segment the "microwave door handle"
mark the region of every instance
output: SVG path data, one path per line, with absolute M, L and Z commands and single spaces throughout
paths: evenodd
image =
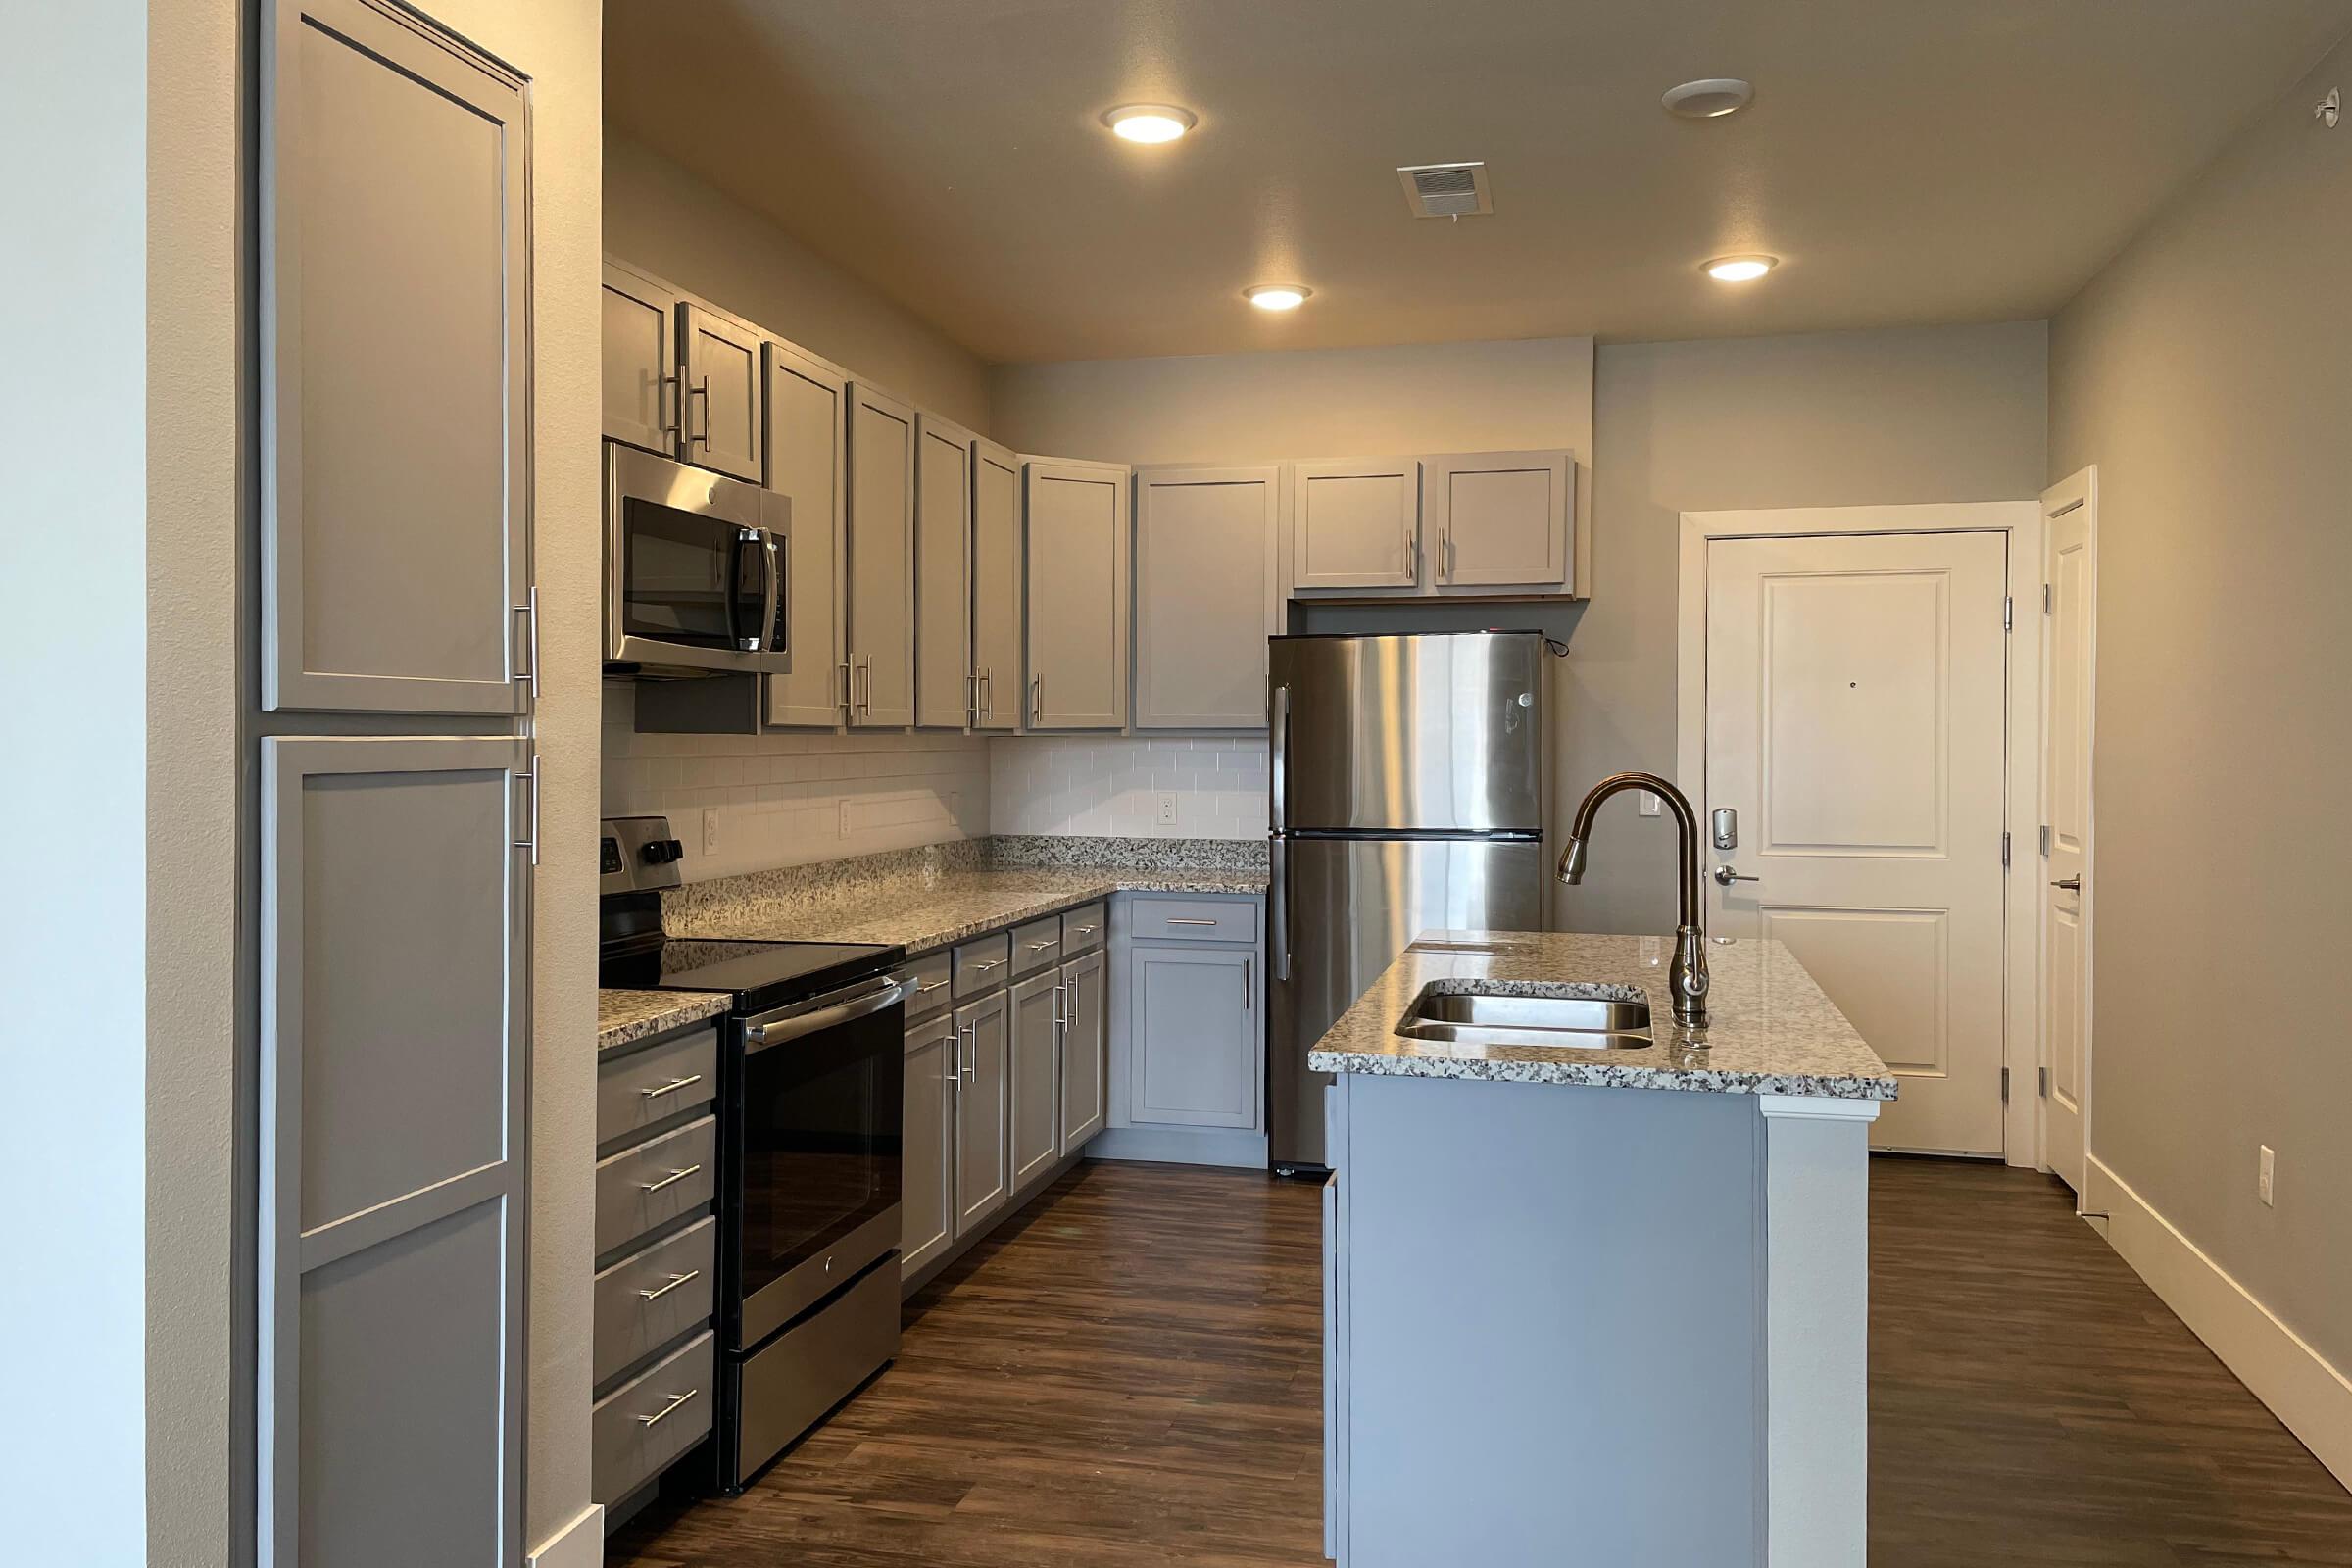
M 740 611 L 740 590 L 743 549 L 748 538 L 757 531 L 730 524 L 730 539 L 725 553 L 720 597 L 724 607 L 724 623 L 729 646 L 739 652 L 745 647 Z
M 778 531 L 762 527 L 760 532 L 764 562 L 765 588 L 761 628 L 760 651 L 770 653 L 784 652 L 786 648 L 785 638 L 778 632 L 783 597 L 783 556 Z

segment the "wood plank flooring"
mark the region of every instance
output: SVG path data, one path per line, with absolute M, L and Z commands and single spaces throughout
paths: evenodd
M 911 1302 L 899 1361 L 739 1498 L 655 1506 L 612 1538 L 610 1568 L 1315 1568 L 1320 1558 L 1319 1206 L 1314 1188 L 1243 1173 L 1107 1164 L 1078 1167 Z M 2028 1173 L 1959 1162 L 1885 1159 L 1873 1162 L 1872 1568 L 2228 1568 L 2352 1564 L 2352 1499 L 2079 1220 L 2056 1183 Z

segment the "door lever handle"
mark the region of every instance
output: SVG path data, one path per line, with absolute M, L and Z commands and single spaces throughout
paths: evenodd
M 2054 888 L 2080 892 L 2082 887 L 2082 880 L 2079 874 L 2063 879 L 2052 881 L 2049 885 Z
M 1739 874 L 1731 864 L 1717 865 L 1712 872 L 1713 879 L 1720 885 L 1728 888 L 1737 882 L 1760 882 L 1759 876 Z

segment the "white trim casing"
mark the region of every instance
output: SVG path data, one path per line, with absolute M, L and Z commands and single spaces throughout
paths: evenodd
M 2092 1153 L 2086 1155 L 2085 1206 L 2109 1215 L 2105 1235 L 2111 1246 L 2212 1351 L 2339 1481 L 2352 1488 L 2352 1379 L 2290 1328 Z
M 1681 514 L 1678 594 L 1677 780 L 1695 801 L 1703 794 L 1706 708 L 1705 625 L 1708 544 L 1714 539 L 1820 535 L 1989 531 L 2008 533 L 2008 591 L 2019 618 L 2038 608 L 2043 524 L 2039 500 L 1697 512 Z M 2013 628 L 2008 642 L 2006 823 L 2012 836 L 2011 865 L 2004 893 L 2003 1063 L 2012 1086 L 2003 1118 L 2003 1157 L 2007 1164 L 2042 1169 L 2041 1102 L 2035 1089 L 2041 1059 L 2039 991 L 2039 882 L 2032 871 L 2039 807 L 2041 649 L 2038 635 L 2017 636 Z
M 602 1503 L 591 1503 L 566 1525 L 553 1534 L 528 1555 L 525 1568 L 601 1568 L 605 1560 L 605 1509 Z

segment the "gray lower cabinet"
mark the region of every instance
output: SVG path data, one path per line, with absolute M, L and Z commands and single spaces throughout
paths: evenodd
M 1272 466 L 1242 468 L 1139 468 L 1135 485 L 1135 617 L 1134 726 L 1138 729 L 1266 728 L 1267 636 L 1282 629 L 1276 555 L 1281 516 L 1282 469 Z
M 609 259 L 604 263 L 601 323 L 603 431 L 606 437 L 668 456 L 675 456 L 678 440 L 677 292 Z
M 592 1414 L 593 1499 L 607 1503 L 628 1495 L 689 1450 L 712 1430 L 716 1365 L 714 1337 L 708 1330 L 595 1402 Z
M 904 1062 L 904 1156 L 902 1172 L 902 1273 L 910 1277 L 946 1250 L 955 1239 L 956 1109 L 961 1041 L 956 1018 L 945 1014 L 930 1017 L 906 1029 Z
M 691 301 L 679 310 L 683 385 L 681 457 L 687 462 L 756 483 L 763 481 L 761 342 L 758 331 Z
M 842 605 L 842 564 L 846 556 L 848 378 L 836 368 L 786 344 L 768 342 L 763 351 L 767 430 L 767 488 L 791 497 L 792 514 L 786 570 L 789 670 L 766 677 L 765 721 L 776 727 L 833 727 L 845 723 L 849 699 Z
M 598 1271 L 595 1279 L 592 1381 L 600 1387 L 664 1346 L 708 1325 L 713 1314 L 714 1298 L 716 1218 L 706 1216 L 685 1228 L 665 1235 Z
M 521 83 L 401 8 L 356 0 L 268 0 L 263 9 L 260 415 L 268 427 L 259 476 L 263 709 L 514 716 L 525 709 L 528 584 L 528 111 Z
M 959 729 L 971 724 L 976 697 L 970 622 L 973 601 L 971 586 L 972 432 L 927 414 L 917 416 L 915 482 L 914 611 L 914 721 L 919 727 Z
M 850 665 L 850 724 L 862 727 L 908 727 L 913 721 L 912 635 L 915 413 L 912 407 L 864 384 L 852 383 L 848 434 L 849 481 L 846 577 L 847 656 Z
M 1054 1164 L 1059 1150 L 1056 1059 L 1059 1042 L 1059 970 L 1051 969 L 1016 984 L 1009 993 L 1012 1018 L 1010 1139 L 1013 1188 L 1017 1193 Z
M 1027 729 L 1117 729 L 1126 722 L 1128 708 L 1129 573 L 1128 470 L 1125 466 L 1031 458 L 1025 463 Z
M 1007 994 L 1000 992 L 958 1008 L 956 1017 L 963 1056 L 956 1099 L 956 1197 L 955 1233 L 957 1241 L 983 1228 L 1004 1206 L 1010 1191 L 1008 1069 L 1011 1055 L 1010 1008 Z
M 1066 1157 L 1104 1128 L 1107 1108 L 1107 957 L 1099 948 L 1071 960 L 1060 969 L 1062 1017 L 1055 1150 Z
M 1133 1034 L 1127 1115 L 1132 1123 L 1247 1129 L 1259 1125 L 1262 1067 L 1260 1011 L 1262 1001 L 1255 951 L 1197 943 L 1137 941 L 1131 950 L 1128 981 Z
M 975 683 L 973 727 L 978 730 L 1011 732 L 1023 717 L 1022 633 L 1024 597 L 1019 459 L 1009 450 L 981 438 L 973 442 L 971 650 Z

